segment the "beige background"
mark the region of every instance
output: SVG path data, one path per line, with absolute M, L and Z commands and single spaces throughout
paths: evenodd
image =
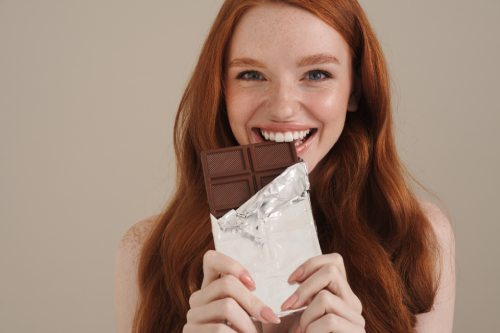
M 171 143 L 172 120 L 184 86 L 192 70 L 199 50 L 221 0 L 149 1 L 110 0 L 70 1 L 0 0 L 0 332 L 114 332 L 114 269 L 115 251 L 121 236 L 128 227 L 140 219 L 160 212 L 171 190 L 174 167 Z M 363 0 L 363 4 L 385 50 L 392 74 L 398 145 L 402 157 L 419 180 L 437 193 L 446 206 L 456 230 L 458 277 L 455 332 L 492 332 L 498 330 L 500 265 L 497 241 L 500 230 L 498 199 L 500 161 L 498 132 L 500 128 L 499 88 L 500 30 L 500 4 L 499 0 L 459 1 Z

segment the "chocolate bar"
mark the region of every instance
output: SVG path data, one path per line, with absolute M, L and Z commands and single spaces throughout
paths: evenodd
M 288 167 L 300 161 L 296 153 L 294 142 L 277 143 L 273 142 L 260 143 L 202 151 L 201 158 L 207 195 L 210 211 L 218 219 L 231 209 L 235 209 L 252 197 L 257 192 L 280 174 Z

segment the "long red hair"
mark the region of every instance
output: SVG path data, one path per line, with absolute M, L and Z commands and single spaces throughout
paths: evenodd
M 357 112 L 348 112 L 343 132 L 335 145 L 310 174 L 313 210 L 323 253 L 337 252 L 343 255 L 350 285 L 362 303 L 367 332 L 412 332 L 415 322 L 415 314 L 430 311 L 436 294 L 437 278 L 435 272 L 436 240 L 429 223 L 407 183 L 407 175 L 398 158 L 393 134 L 389 83 L 386 65 L 380 45 L 362 9 L 356 0 L 227 0 L 223 5 L 204 44 L 197 65 L 181 100 L 175 122 L 174 141 L 177 164 L 177 184 L 173 197 L 144 245 L 139 266 L 140 301 L 134 320 L 134 332 L 146 333 L 169 332 L 180 332 L 185 323 L 190 294 L 200 288 L 202 279 L 202 256 L 208 250 L 214 248 L 199 156 L 202 150 L 233 145 L 237 145 L 229 126 L 225 108 L 224 87 L 225 56 L 235 26 L 247 10 L 259 4 L 271 2 L 297 6 L 314 14 L 341 34 L 350 47 L 353 61 L 353 73 L 360 79 L 361 96 Z

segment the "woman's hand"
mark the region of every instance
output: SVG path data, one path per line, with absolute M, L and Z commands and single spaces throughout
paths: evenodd
M 295 332 L 311 332 L 318 333 L 327 332 L 344 333 L 365 332 L 365 321 L 362 315 L 362 305 L 359 299 L 352 291 L 347 281 L 345 268 L 342 257 L 337 253 L 313 257 L 301 265 L 290 275 L 288 282 L 299 282 L 301 286 L 282 304 L 282 310 L 294 309 L 308 305 L 300 317 L 299 323 Z
M 250 292 L 255 289 L 255 283 L 246 269 L 235 260 L 216 251 L 210 250 L 205 253 L 203 260 L 203 270 L 204 276 L 201 289 L 193 293 L 189 299 L 190 309 L 187 314 L 187 322 L 183 329 L 184 333 L 195 332 L 244 332 L 257 333 L 257 329 L 251 318 L 251 316 L 264 323 L 280 323 L 279 319 L 272 310 Z

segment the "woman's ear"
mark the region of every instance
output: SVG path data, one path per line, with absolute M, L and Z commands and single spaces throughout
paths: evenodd
M 361 97 L 361 82 L 360 77 L 356 75 L 354 79 L 353 86 L 350 97 L 349 98 L 348 104 L 347 111 L 352 112 L 358 111 L 357 110 L 359 105 L 359 101 Z

